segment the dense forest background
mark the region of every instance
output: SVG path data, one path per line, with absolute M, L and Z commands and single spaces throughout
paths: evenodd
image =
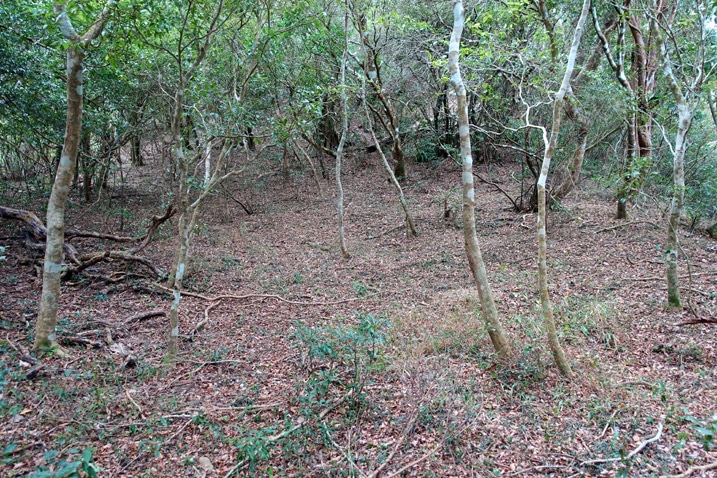
M 48 2 L 14 0 L 0 4 L 0 367 L 0 469 L 5 476 L 712 476 L 717 469 L 716 328 L 717 318 L 717 122 L 715 4 L 699 1 L 563 1 L 534 0 L 454 2 L 193 0 Z

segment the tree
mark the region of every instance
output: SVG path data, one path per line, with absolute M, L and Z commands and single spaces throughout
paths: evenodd
M 502 358 L 508 358 L 511 354 L 511 349 L 500 322 L 480 249 L 475 228 L 475 193 L 473 180 L 471 143 L 469 129 L 468 108 L 466 96 L 466 91 L 461 75 L 459 57 L 461 36 L 465 22 L 465 13 L 462 0 L 456 0 L 453 7 L 454 19 L 453 28 L 449 45 L 449 68 L 450 80 L 457 96 L 457 107 L 462 165 L 462 193 L 463 207 L 462 211 L 465 247 L 468 260 L 477 288 L 483 316 L 496 353 Z
M 382 95 L 381 88 L 376 86 L 379 78 L 375 52 L 370 48 L 366 39 L 366 33 L 360 30 L 361 36 L 364 40 L 362 44 L 364 52 L 364 71 L 369 73 L 362 76 L 362 95 L 367 124 L 374 146 L 379 153 L 390 180 L 396 189 L 399 197 L 399 201 L 404 212 L 406 224 L 406 236 L 416 236 L 417 232 L 406 201 L 399 179 L 405 176 L 405 163 L 397 126 L 397 119 L 389 101 Z M 392 170 L 375 132 L 373 125 L 366 89 L 367 82 L 372 84 L 374 90 L 379 97 L 391 122 L 395 126 L 393 135 L 393 149 L 394 159 L 401 157 L 400 161 L 397 160 L 396 171 Z
M 548 138 L 546 129 L 541 127 L 545 149 L 537 185 L 538 201 L 537 235 L 538 243 L 538 265 L 539 279 L 538 284 L 541 306 L 541 310 L 550 348 L 557 366 L 562 374 L 568 378 L 573 374 L 557 336 L 553 310 L 550 298 L 548 288 L 546 209 L 546 185 L 552 158 L 556 148 L 559 134 L 564 101 L 570 87 L 570 83 L 585 22 L 589 10 L 590 0 L 584 0 L 582 11 L 575 29 L 572 43 L 568 57 L 566 69 L 559 89 L 553 102 L 553 111 L 551 131 Z M 526 112 L 526 123 L 531 127 L 529 116 L 530 108 Z
M 678 115 L 677 130 L 675 134 L 674 146 L 670 144 L 673 157 L 673 184 L 669 210 L 666 223 L 667 234 L 665 254 L 668 305 L 669 309 L 681 309 L 682 305 L 680 296 L 678 270 L 677 272 L 679 243 L 678 236 L 679 222 L 684 212 L 685 182 L 685 174 L 684 167 L 688 133 L 701 100 L 702 87 L 711 75 L 713 67 L 708 60 L 709 48 L 705 14 L 706 8 L 703 2 L 697 0 L 690 22 L 682 22 L 698 30 L 696 44 L 689 44 L 689 35 L 678 37 L 670 28 L 672 21 L 661 12 L 651 18 L 651 32 L 658 41 L 661 63 L 667 85 L 672 95 Z M 673 62 L 665 35 L 670 35 L 670 44 L 674 45 L 676 56 L 681 59 L 676 63 Z M 681 43 L 688 43 L 687 49 Z
M 338 198 L 337 202 L 338 216 L 338 229 L 340 250 L 343 258 L 347 259 L 351 257 L 346 244 L 344 226 L 344 193 L 341 178 L 341 173 L 344 147 L 348 130 L 348 95 L 346 89 L 346 71 L 348 56 L 349 41 L 348 36 L 348 23 L 349 13 L 348 0 L 344 2 L 344 46 L 341 60 L 340 73 L 340 82 L 339 86 L 340 90 L 341 104 L 340 108 L 341 114 L 341 133 L 336 152 L 335 174 L 337 186 Z
M 367 103 L 390 136 L 392 143 L 392 153 L 395 164 L 394 175 L 400 180 L 404 179 L 407 175 L 405 159 L 399 127 L 399 118 L 395 108 L 384 90 L 382 75 L 382 64 L 380 57 L 382 47 L 378 43 L 382 35 L 375 27 L 372 36 L 369 31 L 365 12 L 354 11 L 354 16 L 364 52 L 363 70 L 365 79 L 371 87 L 378 102 L 379 106 L 375 107 Z
M 98 18 L 83 35 L 77 33 L 68 15 L 66 3 L 54 3 L 56 19 L 63 37 L 69 42 L 67 50 L 67 104 L 65 140 L 47 208 L 47 237 L 43 273 L 43 284 L 35 334 L 34 349 L 39 350 L 57 348 L 60 352 L 55 333 L 62 269 L 66 202 L 76 166 L 82 127 L 83 93 L 83 62 L 85 51 L 89 49 L 91 42 L 99 36 L 109 16 L 115 0 L 108 0 Z
M 178 83 L 175 90 L 171 129 L 173 154 L 179 173 L 177 200 L 178 206 L 177 247 L 173 262 L 173 273 L 169 283 L 173 290 L 174 299 L 169 313 L 170 327 L 167 360 L 171 366 L 175 361 L 178 347 L 179 329 L 178 319 L 182 285 L 187 269 L 191 238 L 203 204 L 214 190 L 228 178 L 239 173 L 239 167 L 224 169 L 235 146 L 235 140 L 229 133 L 229 125 L 213 125 L 211 120 L 202 118 L 205 113 L 199 101 L 190 107 L 187 103 L 190 83 L 206 59 L 214 38 L 225 23 L 235 16 L 239 21 L 231 27 L 240 30 L 249 23 L 249 12 L 238 8 L 228 8 L 223 0 L 211 4 L 213 13 L 208 22 L 204 24 L 203 6 L 190 0 L 183 13 L 184 19 L 177 38 L 176 51 L 168 52 L 174 60 L 177 69 Z M 203 127 L 195 126 L 190 130 L 185 130 L 183 122 L 190 108 L 195 110 L 202 120 Z M 196 147 L 187 150 L 185 134 L 194 134 L 197 141 Z M 203 166 L 203 179 L 193 177 L 199 163 Z M 254 68 L 247 71 L 242 83 L 246 83 L 254 72 Z M 194 16 L 198 24 L 190 26 L 187 18 Z M 213 161 L 213 151 L 217 145 L 221 151 Z M 192 60 L 191 53 L 198 42 L 199 48 Z M 263 23 L 260 19 L 257 23 L 258 35 Z M 215 118 L 220 117 L 216 113 L 208 116 Z
M 640 11 L 631 4 L 631 0 L 624 0 L 613 5 L 617 18 L 617 28 L 618 34 L 616 48 L 611 48 L 607 35 L 601 28 L 595 4 L 591 5 L 593 24 L 609 65 L 619 84 L 628 94 L 630 103 L 626 111 L 627 143 L 625 150 L 626 163 L 618 190 L 617 219 L 624 219 L 628 218 L 627 205 L 635 196 L 645 182 L 653 161 L 653 143 L 652 139 L 653 121 L 651 111 L 655 106 L 655 93 L 657 89 L 658 43 Z M 667 0 L 660 0 L 655 4 L 644 9 L 648 11 L 653 9 L 666 19 L 671 18 L 676 7 Z M 632 41 L 631 68 L 626 68 L 626 60 L 629 50 L 626 44 L 626 32 L 628 28 Z

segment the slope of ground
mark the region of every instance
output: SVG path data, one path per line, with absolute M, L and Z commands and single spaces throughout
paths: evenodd
M 256 212 L 250 215 L 225 196 L 218 194 L 196 229 L 190 270 L 181 307 L 181 356 L 174 370 L 163 363 L 168 331 L 164 316 L 125 324 L 126 318 L 140 312 L 170 308 L 166 290 L 143 281 L 113 284 L 77 280 L 63 287 L 59 336 L 87 338 L 99 347 L 73 346 L 70 358 L 42 357 L 42 368 L 24 362 L 20 355 L 30 347 L 41 281 L 27 260 L 32 253 L 21 248 L 18 224 L 0 223 L 8 258 L 0 264 L 1 388 L 0 475 L 20 477 L 34 470 L 98 466 L 100 476 L 612 476 L 656 476 L 674 474 L 717 460 L 710 434 L 717 433 L 715 325 L 676 326 L 693 315 L 666 311 L 661 248 L 664 241 L 663 220 L 646 209 L 634 209 L 631 223 L 613 220 L 613 202 L 588 182 L 549 216 L 551 291 L 561 336 L 577 376 L 571 382 L 560 377 L 550 360 L 537 310 L 534 215 L 513 213 L 506 199 L 487 185 L 478 184 L 477 226 L 496 301 L 516 353 L 510 364 L 497 363 L 481 323 L 478 304 L 464 252 L 462 232 L 453 219 L 458 211 L 458 169 L 448 162 L 436 167 L 415 165 L 405 189 L 420 233 L 416 239 L 406 239 L 400 207 L 381 170 L 359 164 L 346 172 L 346 235 L 352 259 L 341 260 L 337 245 L 335 201 L 332 182 L 325 183 L 325 199 L 319 197 L 309 176 L 266 176 L 249 190 L 238 182 L 228 189 Z M 116 232 L 120 223 L 141 230 L 141 221 L 162 210 L 162 181 L 150 195 L 137 193 L 149 186 L 134 177 L 140 186 L 90 207 L 74 205 L 67 222 L 77 228 Z M 717 306 L 717 253 L 714 240 L 684 233 L 680 240 L 692 267 L 681 266 L 687 304 L 701 317 L 715 317 Z M 147 252 L 155 264 L 168 271 L 174 245 L 172 224 L 165 224 Z M 495 165 L 480 172 L 512 193 L 517 190 L 509 165 Z M 700 470 L 692 476 L 717 476 L 716 471 Z

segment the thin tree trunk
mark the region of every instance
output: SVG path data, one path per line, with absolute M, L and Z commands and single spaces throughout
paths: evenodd
M 548 288 L 547 246 L 546 217 L 546 186 L 551 160 L 555 150 L 559 134 L 563 104 L 566 95 L 570 87 L 570 82 L 579 46 L 590 4 L 590 0 L 584 0 L 582 11 L 575 30 L 564 76 L 559 90 L 554 100 L 552 124 L 550 137 L 548 139 L 544 130 L 545 151 L 537 184 L 538 200 L 538 218 L 537 222 L 539 290 L 542 314 L 550 348 L 557 366 L 562 374 L 568 378 L 573 374 L 558 339 L 554 318 L 553 308 L 550 299 Z
M 556 176 L 560 176 L 560 181 L 551 191 L 551 201 L 559 201 L 565 198 L 575 187 L 579 180 L 587 145 L 587 139 L 589 127 L 589 123 L 588 119 L 580 110 L 577 104 L 577 99 L 571 95 L 565 99 L 565 110 L 567 117 L 578 123 L 577 144 L 576 149 L 571 160 Z
M 55 4 L 54 8 L 62 34 L 71 43 L 67 51 L 67 95 L 66 132 L 61 155 L 47 208 L 47 236 L 43 274 L 43 283 L 35 332 L 34 350 L 56 349 L 59 353 L 64 353 L 58 344 L 56 336 L 56 326 L 62 267 L 62 258 L 65 228 L 65 207 L 76 166 L 81 134 L 83 99 L 83 62 L 84 52 L 90 42 L 100 34 L 109 15 L 109 10 L 115 1 L 109 0 L 99 18 L 84 35 L 80 36 L 75 30 L 67 14 L 65 4 Z
M 398 178 L 405 174 L 405 165 L 401 164 L 397 164 L 397 169 L 401 168 L 402 174 L 395 172 L 391 167 L 376 135 L 374 129 L 366 93 L 366 75 L 364 75 L 362 83 L 363 103 L 368 127 L 374 144 L 382 159 L 383 164 L 389 176 L 391 182 L 397 190 L 401 206 L 404 212 L 406 224 L 406 235 L 409 237 L 417 236 L 417 232 L 406 200 Z M 366 71 L 372 72 L 369 61 L 374 57 L 364 40 L 363 44 L 366 60 L 364 67 Z M 393 148 L 394 158 L 396 158 L 397 150 L 403 155 L 400 145 L 400 139 L 398 143 L 394 139 Z
M 673 188 L 669 214 L 667 220 L 667 237 L 665 251 L 666 274 L 668 301 L 668 307 L 672 310 L 678 310 L 682 308 L 679 286 L 678 267 L 678 256 L 679 244 L 678 235 L 679 221 L 683 213 L 685 188 L 684 171 L 684 161 L 687 143 L 686 139 L 699 103 L 702 84 L 706 81 L 704 69 L 704 53 L 705 34 L 703 29 L 700 47 L 697 55 L 699 59 L 695 77 L 688 88 L 682 89 L 673 71 L 671 62 L 664 39 L 659 36 L 657 22 L 653 19 L 651 26 L 653 33 L 660 41 L 660 52 L 664 66 L 665 76 L 668 85 L 676 104 L 678 115 L 678 130 L 676 134 L 673 155 Z
M 186 272 L 191 236 L 199 208 L 196 208 L 180 216 L 178 228 L 179 236 L 178 246 L 176 254 L 176 264 L 173 282 L 173 301 L 170 310 L 169 319 L 170 330 L 168 344 L 167 361 L 170 367 L 174 366 L 178 350 L 179 334 L 179 325 L 178 321 L 179 309 L 181 298 L 181 290 Z
M 348 54 L 348 21 L 349 9 L 347 0 L 344 4 L 345 9 L 344 28 L 344 49 L 342 57 L 340 73 L 341 116 L 342 123 L 340 140 L 336 152 L 336 161 L 335 172 L 338 197 L 337 201 L 338 215 L 338 229 L 340 250 L 343 258 L 347 259 L 351 257 L 346 245 L 344 226 L 344 195 L 343 186 L 341 180 L 341 171 L 344 146 L 348 130 L 348 101 L 346 89 L 346 66 Z
M 390 100 L 385 94 L 383 90 L 379 60 L 374 46 L 368 44 L 368 33 L 365 31 L 366 25 L 365 15 L 358 15 L 357 23 L 362 44 L 365 53 L 364 72 L 364 76 L 371 86 L 377 98 L 386 117 L 385 121 L 378 112 L 374 109 L 377 117 L 392 138 L 392 155 L 395 163 L 394 174 L 397 179 L 402 180 L 407 177 L 407 171 L 404 153 L 400 136 L 398 115 Z
M 314 179 L 320 198 L 323 198 L 323 192 L 320 179 L 317 170 L 311 157 L 299 143 L 297 140 L 291 140 L 295 148 L 298 149 L 307 161 L 311 169 L 313 179 Z
M 392 183 L 396 189 L 398 194 L 400 203 L 405 215 L 406 227 L 406 233 L 408 237 L 416 236 L 417 232 L 406 200 L 401 186 L 384 153 L 376 136 L 372 123 L 370 113 L 368 106 L 364 103 L 368 125 L 374 144 L 382 159 L 382 161 Z
M 449 65 L 450 79 L 457 96 L 457 107 L 462 165 L 462 181 L 464 236 L 466 252 L 469 263 L 477 288 L 483 316 L 494 348 L 499 357 L 503 359 L 508 358 L 511 354 L 511 349 L 500 322 L 485 268 L 475 228 L 475 195 L 472 170 L 471 144 L 470 139 L 466 90 L 461 75 L 459 61 L 460 42 L 465 19 L 464 9 L 462 0 L 455 0 L 454 5 L 454 23 L 449 45 Z

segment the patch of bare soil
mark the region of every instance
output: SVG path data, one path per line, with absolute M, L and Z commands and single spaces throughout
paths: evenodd
M 462 232 L 453 219 L 458 211 L 458 169 L 448 162 L 436 167 L 413 165 L 406 191 L 420 236 L 407 240 L 401 210 L 393 190 L 378 167 L 366 167 L 362 161 L 346 172 L 346 235 L 352 259 L 342 261 L 337 245 L 334 182 L 325 182 L 326 198 L 319 198 L 309 175 L 265 175 L 249 188 L 241 180 L 227 186 L 230 193 L 252 209 L 252 216 L 226 196 L 218 193 L 194 233 L 192 263 L 181 305 L 181 357 L 173 370 L 163 363 L 168 334 L 167 317 L 129 318 L 143 312 L 169 309 L 170 297 L 136 264 L 102 264 L 87 272 L 107 277 L 113 268 L 129 267 L 136 275 L 116 284 L 77 277 L 64 285 L 58 334 L 68 342 L 71 358 L 43 356 L 38 364 L 23 355 L 31 346 L 41 282 L 32 266 L 33 252 L 22 248 L 19 224 L 0 223 L 7 260 L 0 262 L 0 421 L 0 475 L 23 476 L 37 470 L 77 469 L 81 475 L 95 465 L 100 477 L 239 476 L 657 476 L 674 474 L 717 462 L 717 453 L 708 433 L 717 434 L 715 325 L 675 325 L 695 317 L 689 312 L 666 312 L 662 257 L 664 220 L 646 208 L 633 209 L 631 222 L 614 221 L 614 202 L 589 182 L 549 215 L 550 289 L 562 340 L 577 376 L 571 381 L 561 378 L 552 364 L 538 313 L 535 216 L 513 212 L 506 198 L 486 184 L 478 184 L 478 230 L 496 302 L 516 353 L 510 363 L 497 363 L 482 323 L 477 296 L 465 256 Z M 140 235 L 152 214 L 162 214 L 165 183 L 156 178 L 150 191 L 144 181 L 90 207 L 73 203 L 67 223 L 79 229 Z M 700 318 L 715 317 L 717 308 L 717 253 L 714 240 L 682 231 L 680 238 L 691 269 L 681 262 L 685 301 Z M 175 223 L 166 223 L 144 253 L 163 271 L 170 270 Z M 480 173 L 516 195 L 510 165 L 494 165 Z M 691 476 L 717 476 L 717 469 L 694 469 Z M 96 242 L 77 242 L 76 247 L 98 247 Z

